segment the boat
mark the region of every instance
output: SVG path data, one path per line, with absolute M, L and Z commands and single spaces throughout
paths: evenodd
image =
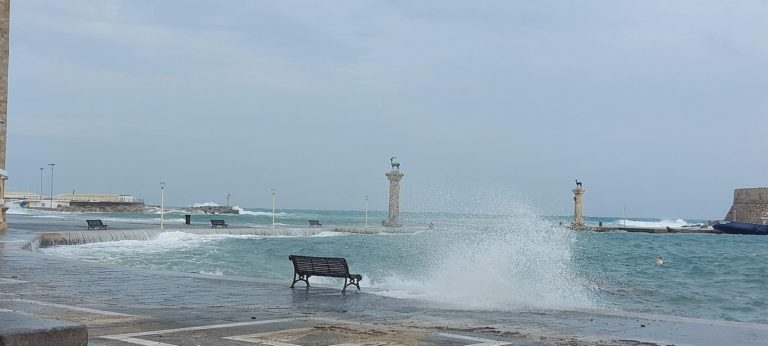
M 768 225 L 764 224 L 764 225 L 748 223 L 733 221 L 719 221 L 712 226 L 714 229 L 723 233 L 732 234 L 759 235 L 768 235 Z

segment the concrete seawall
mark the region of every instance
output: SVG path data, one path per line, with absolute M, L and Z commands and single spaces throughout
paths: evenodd
M 42 233 L 26 245 L 25 249 L 34 251 L 39 248 L 61 245 L 78 245 L 91 243 L 130 240 L 150 240 L 157 239 L 160 234 L 170 232 L 179 232 L 202 235 L 220 234 L 233 235 L 276 236 L 286 236 L 305 237 L 318 235 L 327 232 L 334 232 L 360 234 L 399 233 L 413 233 L 422 229 L 403 228 L 397 229 L 377 228 L 276 228 L 254 228 L 200 229 L 172 229 L 163 231 L 155 229 L 141 230 L 109 230 L 54 232 Z

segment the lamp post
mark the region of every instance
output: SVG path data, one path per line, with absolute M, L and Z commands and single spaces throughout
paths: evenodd
M 275 228 L 275 203 L 276 189 L 274 188 L 271 189 L 272 193 L 272 228 Z
M 43 197 L 43 173 L 44 169 L 42 166 L 40 169 L 40 197 L 41 201 Z
M 160 182 L 161 197 L 160 214 L 160 227 L 162 231 L 164 228 L 164 192 L 165 182 Z
M 626 228 L 626 206 L 624 206 L 623 211 L 623 221 L 624 219 L 623 223 L 625 228 Z
M 53 209 L 53 189 L 54 169 L 55 163 L 50 163 L 48 164 L 51 168 L 51 174 L 50 201 L 50 208 Z
M 367 230 L 368 226 L 368 195 L 365 195 L 365 227 Z

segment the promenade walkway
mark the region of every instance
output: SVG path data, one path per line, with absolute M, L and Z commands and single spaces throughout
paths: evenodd
M 510 312 L 448 311 L 417 301 L 384 297 L 358 292 L 341 295 L 337 287 L 289 290 L 290 278 L 280 282 L 251 278 L 212 276 L 189 273 L 164 272 L 122 267 L 64 259 L 23 250 L 22 246 L 37 233 L 52 226 L 43 224 L 23 223 L 21 229 L 11 220 L 11 229 L 0 236 L 0 309 L 18 311 L 30 315 L 81 323 L 87 325 L 90 345 L 396 345 L 547 345 L 552 344 L 643 345 L 647 342 L 662 344 L 719 344 L 762 345 L 768 338 L 768 325 L 710 321 L 665 316 L 627 315 L 611 315 L 595 312 Z M 60 225 L 50 231 L 65 231 L 75 227 Z

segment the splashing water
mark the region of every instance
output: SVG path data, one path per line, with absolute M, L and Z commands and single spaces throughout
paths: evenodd
M 430 274 L 422 278 L 386 277 L 373 285 L 384 290 L 380 294 L 397 297 L 421 298 L 442 303 L 455 308 L 502 310 L 526 308 L 593 308 L 595 297 L 589 289 L 581 286 L 572 269 L 574 265 L 571 254 L 575 238 L 570 230 L 555 226 L 541 219 L 527 209 L 518 209 L 514 215 L 492 218 L 472 227 L 451 230 L 445 233 L 434 233 L 436 250 L 440 254 L 431 265 Z

